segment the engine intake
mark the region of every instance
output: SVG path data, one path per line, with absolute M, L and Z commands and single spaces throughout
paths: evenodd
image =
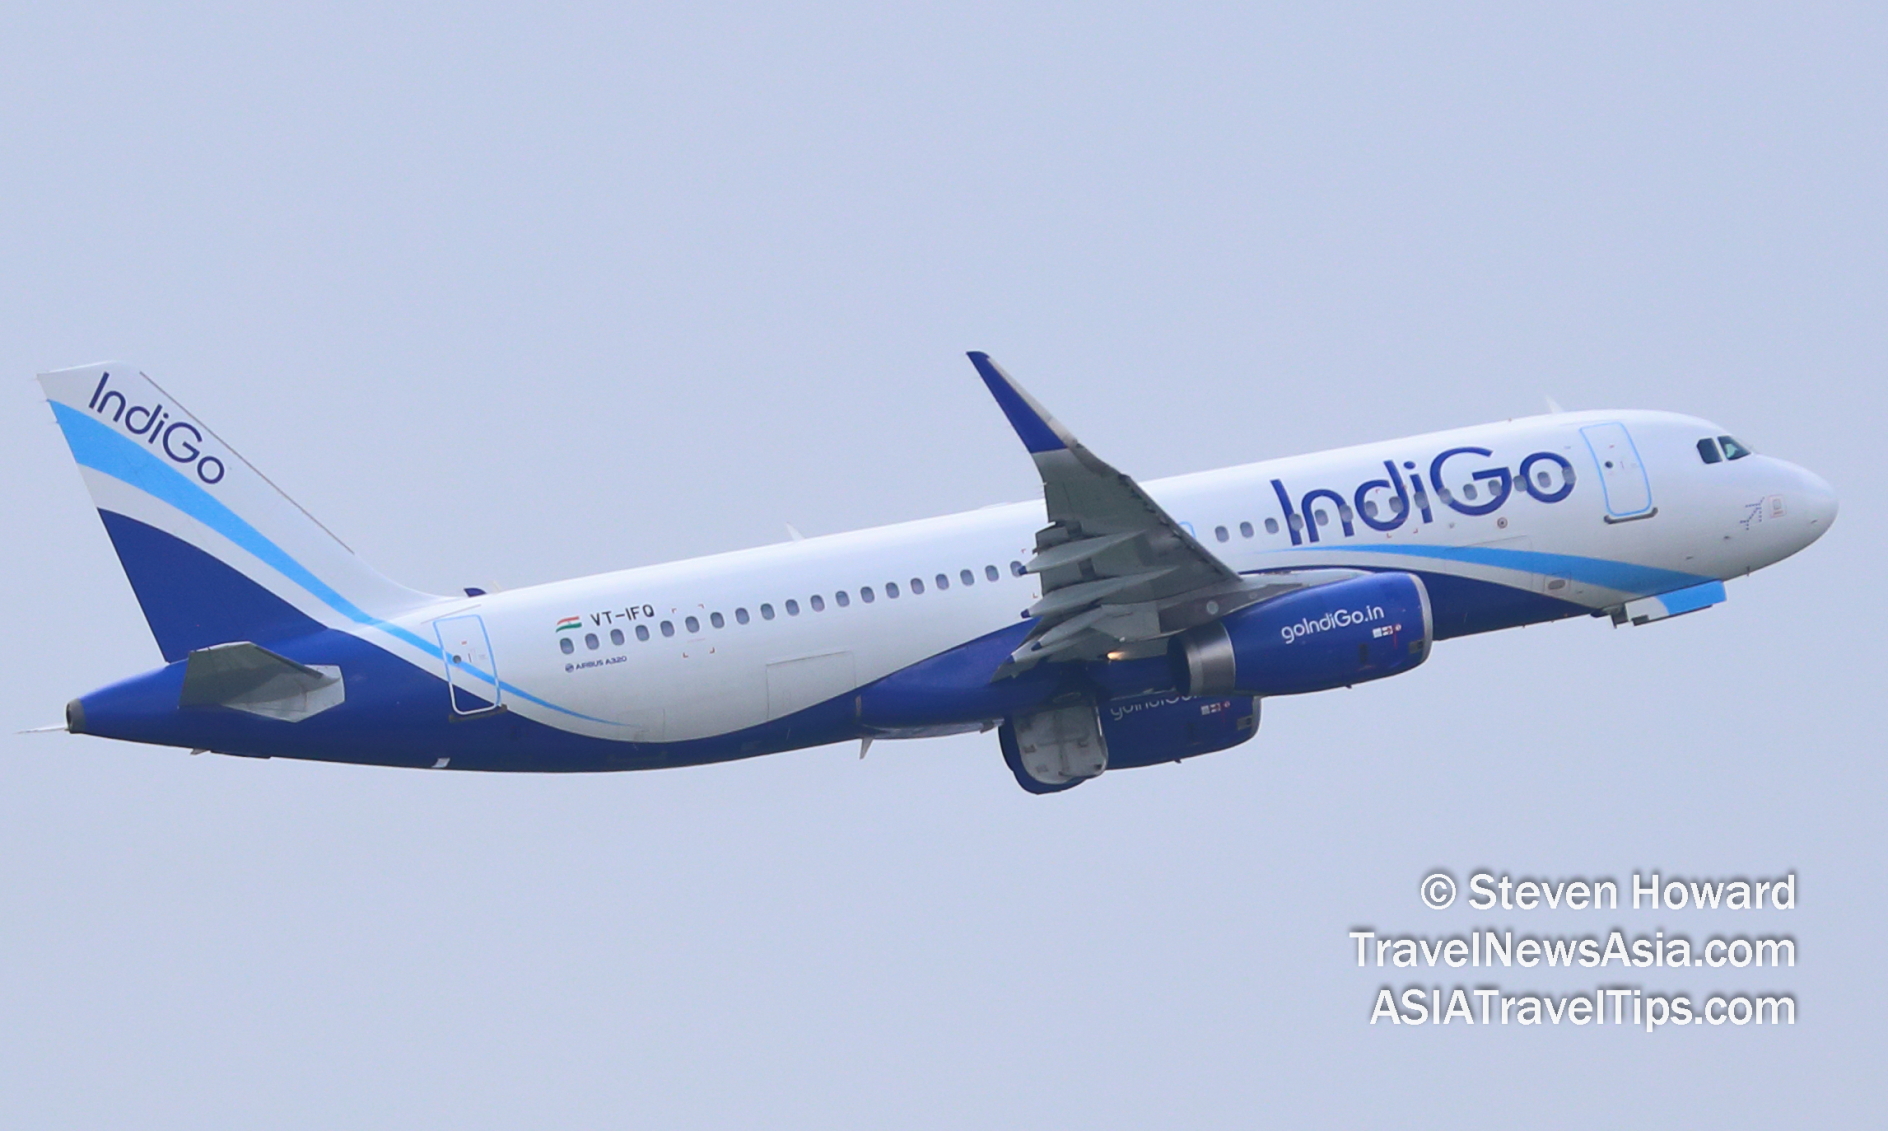
M 1284 695 L 1319 691 L 1374 680 L 1412 669 L 1427 659 L 1433 628 L 1429 598 L 1421 579 L 1409 573 L 1389 572 L 1303 589 L 1237 611 L 1213 623 L 1196 627 L 1175 637 L 1169 651 L 1177 685 L 1185 695 Z

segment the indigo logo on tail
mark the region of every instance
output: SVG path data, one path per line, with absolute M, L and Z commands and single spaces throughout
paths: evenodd
M 197 427 L 187 421 L 171 419 L 170 410 L 161 404 L 150 406 L 130 404 L 123 392 L 108 388 L 109 372 L 102 374 L 87 406 L 96 414 L 107 418 L 160 451 L 173 462 L 194 468 L 196 476 L 207 485 L 214 485 L 223 479 L 226 471 L 224 463 L 216 457 L 203 454 L 199 446 L 203 441 L 203 435 Z

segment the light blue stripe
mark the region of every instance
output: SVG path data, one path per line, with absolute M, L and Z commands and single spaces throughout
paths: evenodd
M 339 614 L 360 625 L 380 630 L 444 663 L 442 649 L 407 629 L 367 613 L 320 579 L 219 500 L 144 447 L 72 407 L 55 401 L 51 405 L 76 461 L 142 491 L 204 524 L 280 573 Z M 617 725 L 552 703 L 468 666 L 481 679 L 530 702 L 573 717 L 608 725 Z
M 1714 579 L 1683 572 L 1619 561 L 1533 551 L 1480 547 L 1361 545 L 1331 547 L 1332 551 L 1389 554 L 1432 558 L 1567 578 L 1623 593 L 1652 595 L 1695 586 Z

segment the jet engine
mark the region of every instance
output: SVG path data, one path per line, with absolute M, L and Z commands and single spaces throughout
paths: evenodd
M 1109 769 L 1124 769 L 1180 760 L 1233 747 L 1250 739 L 1257 730 L 1258 705 L 1251 696 L 1189 697 L 1171 693 L 1109 699 L 1097 706 L 1085 699 L 1006 719 L 998 734 L 1005 760 L 1021 786 L 1030 793 L 1043 794 L 1067 790 Z
M 1186 696 L 1299 694 L 1352 685 L 1404 672 L 1428 658 L 1433 627 L 1429 599 L 1422 580 L 1410 573 L 1387 572 L 1306 588 L 1247 607 L 1176 636 L 1168 648 L 1177 687 Z

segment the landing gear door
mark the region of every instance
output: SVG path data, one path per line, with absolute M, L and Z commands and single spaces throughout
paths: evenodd
M 503 710 L 501 687 L 488 635 L 481 617 L 475 613 L 441 618 L 434 623 L 441 648 L 453 717 L 467 717 Z
M 1607 509 L 1605 521 L 1615 523 L 1652 517 L 1656 512 L 1648 479 L 1638 452 L 1624 425 L 1619 423 L 1605 423 L 1582 427 L 1581 433 L 1593 457 L 1601 482 Z

